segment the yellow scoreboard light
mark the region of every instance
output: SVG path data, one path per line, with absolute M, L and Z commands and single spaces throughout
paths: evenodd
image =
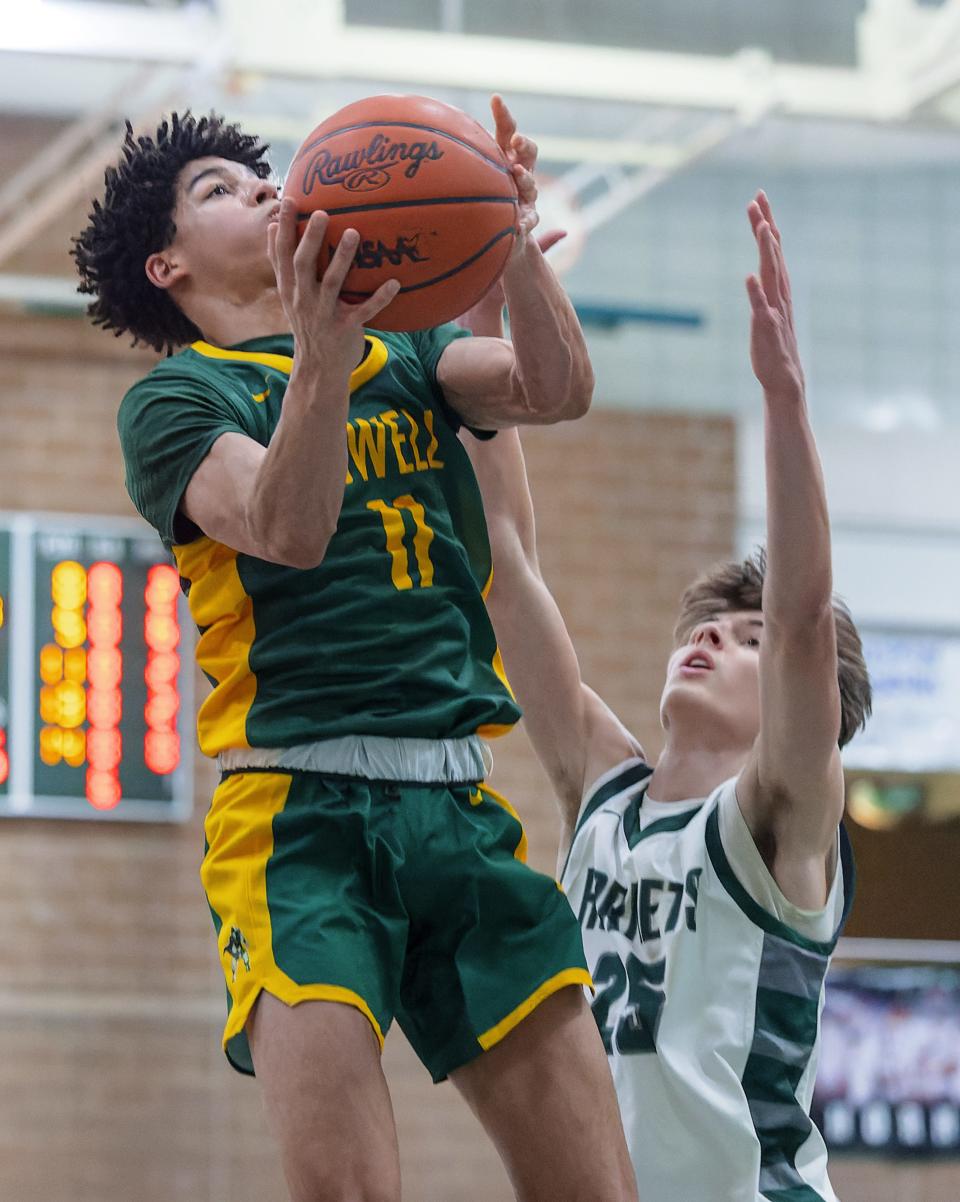
M 0 813 L 37 816 L 183 819 L 191 809 L 190 750 L 190 676 L 181 657 L 185 612 L 177 573 L 156 537 L 138 522 L 18 514 L 0 518 L 0 592 L 3 620 L 0 624 Z

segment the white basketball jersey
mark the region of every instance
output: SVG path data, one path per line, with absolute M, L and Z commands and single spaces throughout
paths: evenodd
M 841 828 L 837 875 L 824 912 L 810 914 L 790 906 L 768 873 L 741 816 L 732 779 L 703 800 L 661 805 L 644 799 L 652 767 L 632 758 L 602 776 L 585 796 L 561 881 L 579 919 L 596 993 L 591 1004 L 609 1056 L 642 1202 L 837 1202 L 826 1172 L 826 1146 L 808 1116 L 816 1068 L 824 976 L 853 892 L 852 860 L 845 832 Z

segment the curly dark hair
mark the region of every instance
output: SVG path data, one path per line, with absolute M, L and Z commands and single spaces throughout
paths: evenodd
M 148 256 L 169 246 L 177 233 L 173 218 L 178 174 L 190 161 L 213 155 L 244 164 L 262 180 L 272 173 L 265 156 L 268 146 L 216 114 L 195 118 L 189 110 L 182 114 L 174 113 L 157 127 L 155 137 L 136 136 L 128 120 L 119 165 L 106 169 L 103 201 L 94 199 L 88 225 L 72 242 L 71 250 L 80 278 L 79 292 L 96 297 L 87 310 L 95 324 L 114 331 L 115 335 L 131 334 L 134 344 L 144 344 L 168 353 L 202 336 L 196 326 L 180 311 L 167 292 L 152 285 L 143 270 Z
M 760 547 L 746 560 L 721 563 L 710 569 L 686 589 L 680 603 L 680 613 L 674 632 L 675 643 L 679 646 L 687 640 L 694 627 L 721 611 L 762 611 L 762 592 L 766 569 L 766 553 Z M 859 635 L 847 606 L 835 595 L 833 604 L 837 644 L 838 678 L 841 700 L 841 726 L 838 743 L 841 748 L 847 744 L 856 732 L 864 727 L 872 708 L 872 689 Z

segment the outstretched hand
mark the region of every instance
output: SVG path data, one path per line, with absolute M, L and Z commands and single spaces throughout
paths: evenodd
M 525 244 L 527 237 L 540 221 L 536 206 L 537 186 L 533 173 L 538 153 L 536 143 L 517 132 L 517 124 L 501 96 L 496 94 L 491 97 L 491 109 L 495 125 L 495 138 L 506 158 L 518 190 L 518 236 L 516 240 L 514 253 Z
M 748 215 L 759 250 L 759 271 L 747 278 L 746 285 L 752 311 L 750 351 L 754 373 L 767 395 L 802 397 L 804 393 L 804 378 L 797 343 L 793 314 L 791 289 L 779 231 L 774 220 L 769 201 L 764 192 L 760 191 L 748 207 Z

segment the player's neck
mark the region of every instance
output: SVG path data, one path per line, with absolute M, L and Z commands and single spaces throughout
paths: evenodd
M 184 310 L 193 322 L 202 332 L 204 341 L 220 347 L 234 346 L 254 338 L 290 333 L 290 325 L 275 289 L 271 289 L 252 300 L 235 301 L 221 297 L 214 298 L 196 297 Z
M 659 757 L 648 787 L 649 796 L 659 802 L 667 802 L 706 797 L 716 787 L 740 772 L 746 759 L 746 750 L 727 747 L 708 747 L 671 742 L 668 737 L 667 744 Z

